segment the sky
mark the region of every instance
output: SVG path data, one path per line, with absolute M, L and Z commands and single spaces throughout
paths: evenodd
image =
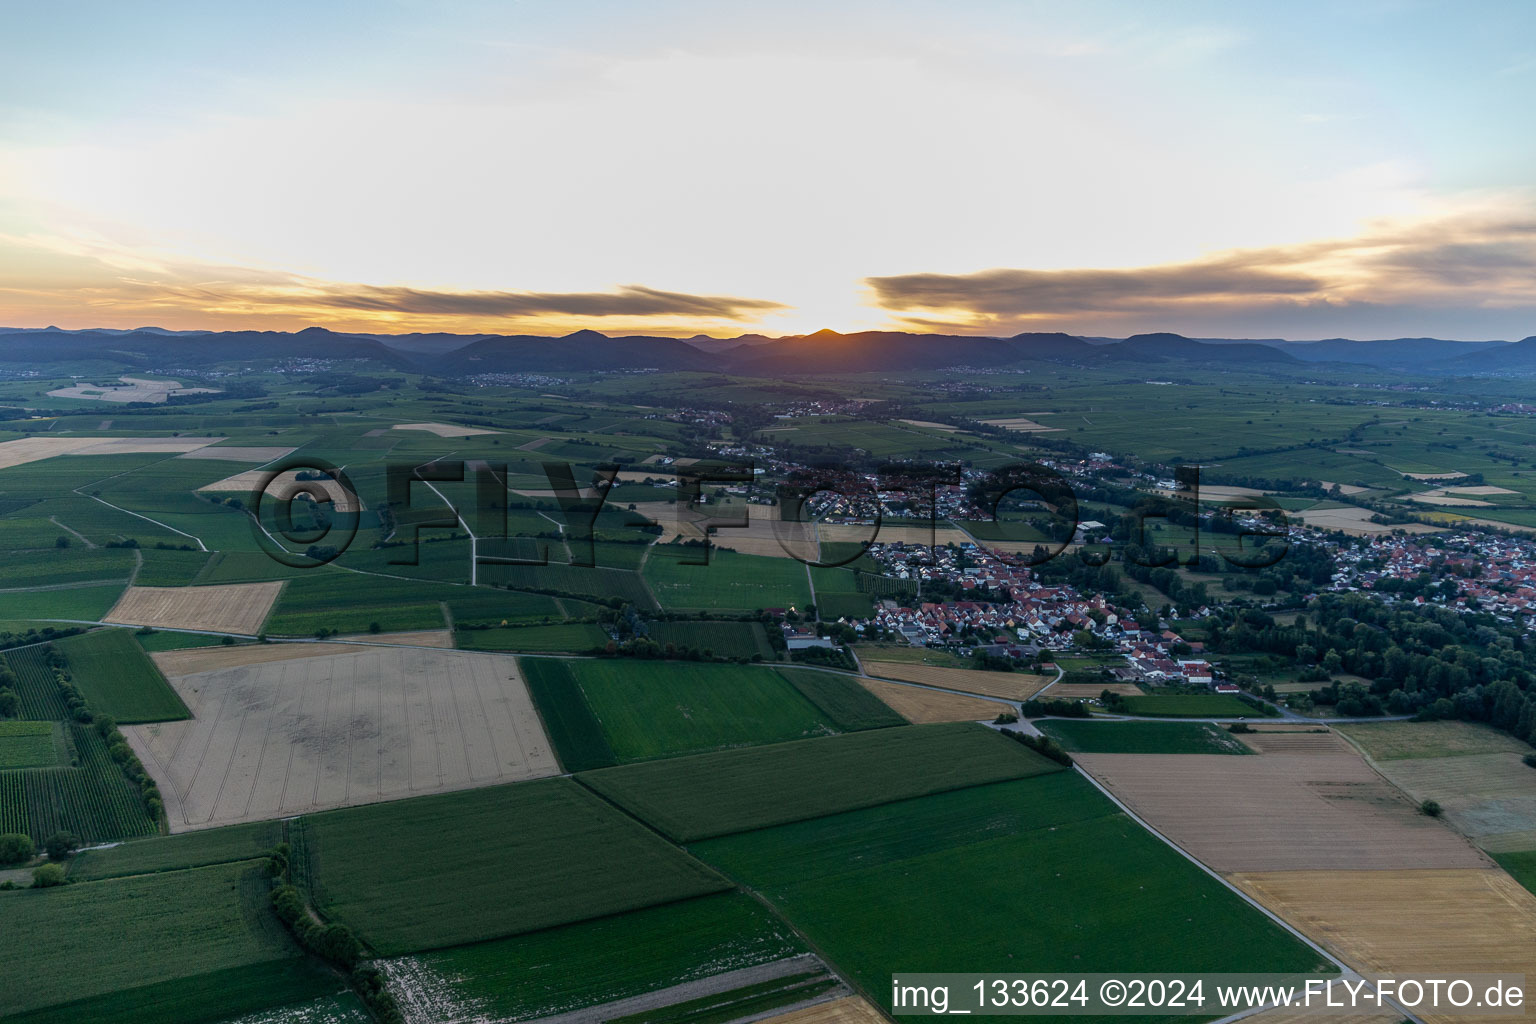
M 1519 338 L 1536 334 L 1536 134 L 1527 127 L 1536 90 L 1536 4 L 1525 2 L 1180 3 L 1100 2 L 729 2 L 559 0 L 141 5 L 0 0 L 8 35 L 0 71 L 0 326 L 490 332 L 715 335 L 882 329 L 996 335 L 1045 330 L 1114 337 L 1163 329 L 1202 337 Z

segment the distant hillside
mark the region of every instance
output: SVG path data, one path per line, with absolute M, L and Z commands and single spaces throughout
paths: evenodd
M 1139 334 L 1121 340 L 1042 332 L 996 337 L 869 331 L 844 334 L 830 330 L 775 338 L 753 333 L 731 338 L 610 337 L 588 329 L 562 337 L 442 333 L 339 333 L 316 327 L 296 332 L 254 331 L 220 332 L 169 331 L 151 327 L 133 330 L 0 329 L 0 362 L 42 365 L 99 361 L 128 369 L 195 368 L 298 358 L 369 361 L 396 369 L 445 376 L 529 372 L 546 373 L 648 369 L 668 371 L 730 372 L 767 376 L 929 371 L 958 366 L 989 368 L 1024 367 L 1039 362 L 1127 368 L 1183 365 L 1235 370 L 1296 368 L 1315 364 L 1366 365 L 1384 370 L 1437 375 L 1536 374 L 1536 343 L 1409 338 L 1365 341 L 1334 339 L 1301 342 L 1187 337 L 1167 332 Z
M 1513 343 L 1495 343 L 1458 357 L 1436 363 L 1431 368 L 1438 372 L 1452 374 L 1524 374 L 1536 372 L 1536 336 L 1532 336 Z
M 116 333 L 101 331 L 63 332 L 38 331 L 0 334 L 0 361 L 36 364 L 95 361 L 115 363 L 128 368 L 173 367 L 191 368 L 263 360 L 299 358 L 334 359 L 364 359 L 403 369 L 410 365 L 405 357 L 374 340 L 335 334 L 318 327 L 298 332 L 212 332 L 201 334 L 167 334 L 151 331 Z
M 1431 338 L 1401 338 L 1385 340 L 1360 341 L 1345 339 L 1330 339 L 1308 342 L 1264 342 L 1303 361 L 1352 363 L 1397 369 L 1418 369 L 1483 350 L 1509 345 L 1501 341 L 1462 342 Z
M 711 370 L 720 368 L 719 358 L 677 339 L 639 336 L 633 337 L 609 338 L 595 331 L 584 330 L 559 338 L 530 336 L 488 337 L 457 350 L 434 363 L 434 372 L 463 375 L 480 373 L 561 372 L 614 369 Z

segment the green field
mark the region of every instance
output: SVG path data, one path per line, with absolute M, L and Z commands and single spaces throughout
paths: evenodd
M 1490 854 L 1508 873 L 1529 890 L 1536 894 L 1536 850 Z
M 382 956 L 465 944 L 561 925 L 721 890 L 728 883 L 569 780 L 552 779 L 328 812 L 301 819 L 304 870 L 315 904 L 327 915 L 350 925 Z
M 71 880 L 84 881 L 176 870 L 253 859 L 263 856 L 282 839 L 282 827 L 279 821 L 267 821 L 135 840 L 108 847 L 81 851 L 70 860 L 68 868 Z
M 53 723 L 32 721 L 0 721 L 0 769 L 13 769 L 55 766 L 60 763 L 63 750 L 62 736 L 57 725 Z
M 294 955 L 123 989 L 3 1017 L 7 1024 L 153 1024 L 368 1024 L 373 1019 L 335 973 L 319 965 L 311 958 Z
M 446 599 L 446 603 L 455 626 L 478 626 L 523 625 L 562 622 L 566 616 L 557 600 L 546 595 L 528 594 L 479 587 L 467 589 Z
M 1158 695 L 1126 696 L 1125 701 L 1125 713 L 1132 715 L 1168 717 L 1232 717 L 1259 716 L 1260 712 L 1233 696 L 1213 694 Z
M 59 1012 L 62 1020 L 209 1020 L 212 1011 L 220 1014 L 290 1003 L 338 990 L 336 978 L 313 969 L 293 969 L 306 963 L 266 904 L 270 883 L 262 874 L 260 862 L 248 861 L 200 868 L 69 885 L 46 890 L 0 893 L 0 910 L 10 935 L 47 936 L 47 941 L 12 944 L 7 950 L 7 979 L 0 993 L 0 1013 L 16 1013 L 69 1003 L 71 1012 Z M 177 1016 L 149 1016 L 147 1006 L 116 1013 L 110 999 L 91 1004 L 87 1015 L 81 1002 L 117 992 L 196 978 L 202 997 L 187 988 Z M 244 979 L 244 969 L 283 960 L 280 970 L 263 969 Z M 124 941 L 131 942 L 133 955 L 124 955 Z M 222 971 L 236 971 L 236 975 L 209 976 Z
M 134 579 L 135 584 L 141 586 L 178 586 L 191 585 L 213 556 L 209 552 L 190 550 L 145 548 L 140 550 L 143 563 Z
M 610 768 L 581 774 L 580 781 L 680 843 L 698 840 L 851 810 L 946 790 L 1061 770 L 1059 765 L 973 722 L 885 729 Z
M 154 652 L 198 648 L 222 645 L 224 638 L 218 635 L 208 634 L 174 632 L 163 630 L 153 630 L 148 632 L 134 630 L 134 639 L 145 652 Z M 251 643 L 249 639 L 240 639 L 236 643 Z
M 752 659 L 755 655 L 766 661 L 775 660 L 776 654 L 768 642 L 762 623 L 718 621 L 703 622 L 687 621 L 656 621 L 647 624 L 649 638 L 665 649 L 670 646 L 679 651 L 695 649 L 714 657 Z
M 705 842 L 693 847 L 700 856 L 765 895 L 825 955 L 888 1011 L 893 965 L 936 972 L 958 964 L 1024 964 L 1030 972 L 1070 972 L 1112 966 L 1119 971 L 1303 971 L 1320 966 L 1321 958 L 1123 814 L 1077 774 L 1059 773 L 1021 781 L 958 791 Z
M 288 582 L 265 625 L 266 631 L 274 635 L 309 636 L 322 628 L 347 634 L 367 632 L 375 623 L 385 632 L 444 628 L 445 622 L 440 600 L 429 583 L 333 570 L 313 570 Z M 442 587 L 456 593 L 465 588 Z
M 833 734 L 835 730 L 830 720 L 771 668 L 701 663 L 618 660 L 580 660 L 566 663 L 620 763 Z
M 399 959 L 388 963 L 391 976 L 409 978 L 414 989 L 430 994 L 431 1005 L 420 1007 L 432 1019 L 449 1019 L 454 1007 L 472 1004 L 488 1020 L 530 1020 L 633 996 L 727 971 L 765 963 L 802 952 L 804 946 L 765 907 L 742 893 L 719 893 L 509 938 Z
M 1057 741 L 1069 752 L 1100 753 L 1238 754 L 1252 753 L 1251 749 L 1231 734 L 1216 725 L 1200 722 L 1136 722 L 1054 719 L 1038 722 L 1040 730 Z
M 673 544 L 655 548 L 645 565 L 644 576 L 662 607 L 671 611 L 750 612 L 766 608 L 803 608 L 810 603 L 810 590 L 805 566 L 794 559 L 748 555 L 724 549 L 710 548 L 707 565 L 684 564 L 684 560 L 695 561 L 702 559 L 703 549 Z
M 592 712 L 567 660 L 547 658 L 524 658 L 519 661 L 520 669 L 562 766 L 568 773 L 615 765 L 617 760 L 598 721 Z
M 59 727 L 65 755 L 57 761 L 58 767 L 0 770 L 0 832 L 24 832 L 38 842 L 57 831 L 71 831 L 90 843 L 158 833 L 159 823 L 151 820 L 138 791 L 108 754 L 106 744 L 94 727 L 72 722 L 53 671 L 45 662 L 45 645 L 6 651 L 5 660 L 17 676 L 16 691 L 21 700 L 22 719 Z
M 467 650 L 525 652 L 532 653 L 586 653 L 604 647 L 610 640 L 608 633 L 598 626 L 590 623 L 563 623 L 544 626 L 497 627 L 486 629 L 463 629 L 455 631 L 455 646 Z
M 843 732 L 903 725 L 907 721 L 853 679 L 841 674 L 801 668 L 782 667 L 776 670 Z
M 55 646 L 66 659 L 72 680 L 94 711 L 108 715 L 121 724 L 179 720 L 192 716 L 128 629 L 107 629 L 61 640 Z
M 26 832 L 37 842 L 58 831 L 72 832 L 87 842 L 101 842 L 159 833 L 159 824 L 151 820 L 137 789 L 124 776 L 118 765 L 108 756 L 106 745 L 92 728 L 78 725 L 65 725 L 66 739 L 79 763 L 78 767 L 37 768 L 0 771 L 0 832 Z
M 32 622 L 43 623 L 49 620 L 78 620 L 96 622 L 106 615 L 121 595 L 125 586 L 124 582 L 99 585 L 73 586 L 64 589 L 41 591 L 13 591 L 0 593 L 0 622 Z
M 127 581 L 135 563 L 134 552 L 124 549 L 85 549 L 82 545 L 66 549 L 51 548 L 35 551 L 7 552 L 0 562 L 0 587 L 8 589 L 92 582 Z
M 483 584 L 496 584 L 516 590 L 598 601 L 618 599 L 648 610 L 657 606 L 639 573 L 617 569 L 552 563 L 537 566 L 503 565 L 485 565 L 480 568 L 479 581 Z

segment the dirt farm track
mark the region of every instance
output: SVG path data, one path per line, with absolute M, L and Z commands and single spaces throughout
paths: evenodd
M 344 654 L 316 651 L 314 657 L 267 659 L 268 647 L 222 649 L 223 666 L 183 675 L 171 674 L 176 658 L 160 662 L 195 717 L 191 720 L 126 728 L 130 743 L 164 792 L 172 832 L 557 774 L 560 769 L 512 657 L 451 650 L 349 647 Z M 254 653 L 248 664 L 235 663 L 245 650 Z

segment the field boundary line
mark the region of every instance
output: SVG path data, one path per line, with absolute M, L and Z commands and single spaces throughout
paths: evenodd
M 199 546 L 200 550 L 206 553 L 210 551 L 201 538 L 158 521 L 148 516 L 115 505 L 94 495 L 83 495 L 116 510 L 128 514 L 195 541 Z M 82 494 L 78 489 L 74 493 Z
M 80 540 L 89 549 L 96 549 L 98 545 L 77 531 L 63 523 L 55 516 L 50 516 L 49 521 L 55 525 L 71 534 Z

